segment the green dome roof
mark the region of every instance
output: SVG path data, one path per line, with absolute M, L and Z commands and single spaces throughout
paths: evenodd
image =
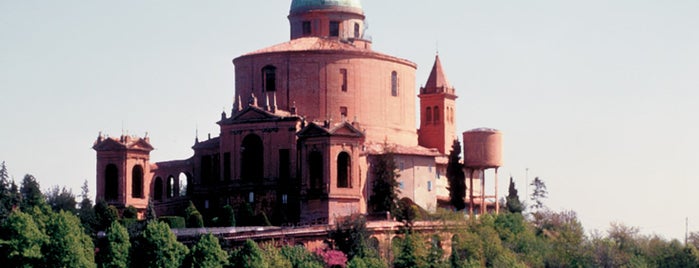
M 360 0 L 293 0 L 291 4 L 290 12 L 294 13 L 297 12 L 301 12 L 314 9 L 323 9 L 333 7 L 338 7 L 355 8 L 361 10 L 362 8 Z

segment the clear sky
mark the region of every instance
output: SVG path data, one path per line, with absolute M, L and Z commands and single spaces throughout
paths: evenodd
M 554 210 L 575 210 L 587 230 L 606 230 L 611 221 L 639 227 L 643 233 L 683 239 L 686 217 L 691 231 L 699 231 L 699 196 L 694 195 L 699 186 L 699 38 L 699 0 L 607 0 L 565 1 L 553 0 L 448 1 L 364 0 L 363 4 L 375 50 L 411 60 L 418 64 L 417 85 L 425 83 L 437 49 L 449 80 L 457 91 L 457 132 L 479 127 L 492 127 L 504 131 L 505 166 L 500 169 L 501 195 L 506 194 L 507 177 L 512 174 L 523 197 L 526 178 L 541 177 L 546 183 L 551 196 L 545 203 Z M 115 137 L 123 133 L 143 136 L 147 131 L 155 148 L 150 159 L 157 161 L 189 158 L 197 128 L 200 138 L 219 135 L 216 123 L 222 110 L 230 111 L 234 95 L 234 70 L 231 60 L 241 54 L 289 40 L 287 17 L 290 1 L 184 1 L 76 1 L 0 0 L 0 161 L 6 161 L 11 175 L 19 181 L 27 172 L 36 176 L 44 189 L 56 184 L 71 187 L 77 195 L 84 179 L 95 194 L 95 153 L 90 147 L 100 131 Z

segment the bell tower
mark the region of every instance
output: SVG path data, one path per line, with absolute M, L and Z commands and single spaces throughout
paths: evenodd
M 145 211 L 150 193 L 150 188 L 151 174 L 149 160 L 149 154 L 153 149 L 149 142 L 148 137 L 141 138 L 122 135 L 118 138 L 105 137 L 100 133 L 97 139 L 94 143 L 93 148 L 97 154 L 96 169 L 97 179 L 96 183 L 97 189 L 96 199 L 105 201 L 109 204 L 121 209 L 131 205 L 135 207 L 141 212 Z
M 421 87 L 419 96 L 420 100 L 420 124 L 418 140 L 419 145 L 428 148 L 436 148 L 441 154 L 448 154 L 451 147 L 452 143 L 456 138 L 455 119 L 455 101 L 457 97 L 454 88 L 450 86 L 443 71 L 439 56 L 437 55 L 432 69 L 427 82 L 424 87 Z

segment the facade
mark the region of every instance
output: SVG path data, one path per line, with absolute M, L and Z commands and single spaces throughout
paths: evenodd
M 420 118 L 416 118 L 415 73 L 417 65 L 410 61 L 373 51 L 370 40 L 364 38 L 364 12 L 358 0 L 292 0 L 289 16 L 291 40 L 245 54 L 234 59 L 235 73 L 235 103 L 230 113 L 222 113 L 217 123 L 220 127 L 220 136 L 194 142 L 194 155 L 190 159 L 151 163 L 148 154 L 153 148 L 148 138 L 128 137 L 110 138 L 100 135 L 93 147 L 97 152 L 97 198 L 120 207 L 132 205 L 142 211 L 151 197 L 160 215 L 178 215 L 190 199 L 205 216 L 213 216 L 223 205 L 232 205 L 239 214 L 242 210 L 267 219 L 273 224 L 332 223 L 337 219 L 355 213 L 366 213 L 372 184 L 372 157 L 390 151 L 395 154 L 400 176 L 401 196 L 409 198 L 425 209 L 434 210 L 446 196 L 446 157 L 456 136 L 455 125 L 455 89 L 448 84 L 438 56 L 426 84 L 419 92 Z

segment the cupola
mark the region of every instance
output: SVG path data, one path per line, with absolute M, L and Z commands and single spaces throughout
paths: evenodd
M 293 0 L 291 4 L 290 10 L 288 18 L 290 23 L 291 33 L 291 39 L 306 37 L 339 38 L 337 39 L 351 41 L 356 39 L 359 40 L 364 40 L 364 20 L 365 18 L 361 4 L 359 0 Z

